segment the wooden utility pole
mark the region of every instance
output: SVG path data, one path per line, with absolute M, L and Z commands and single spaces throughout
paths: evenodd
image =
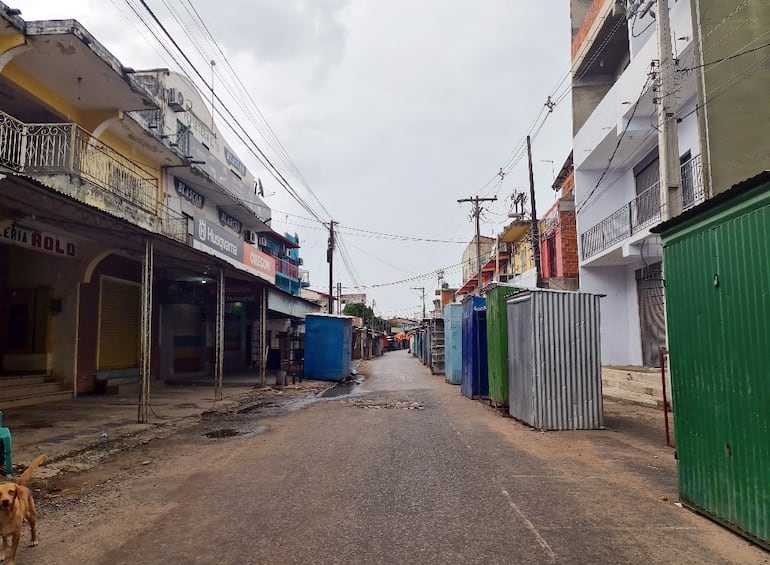
M 327 252 L 327 261 L 329 265 L 329 283 L 328 306 L 327 311 L 330 315 L 334 313 L 333 280 L 333 258 L 335 243 L 334 227 L 337 222 L 330 220 L 329 227 L 329 234 Z
M 422 301 L 422 319 L 424 320 L 426 317 L 425 295 L 425 287 L 411 287 L 411 289 L 421 291 Z
M 482 283 L 482 270 L 480 244 L 480 214 L 482 209 L 479 203 L 488 201 L 492 202 L 497 200 L 497 197 L 489 198 L 481 198 L 476 196 L 463 199 L 458 199 L 457 203 L 472 202 L 474 206 L 472 212 L 475 218 L 476 242 L 476 250 L 478 274 L 477 289 L 477 293 L 480 291 Z
M 536 288 L 542 288 L 542 276 L 540 252 L 540 246 L 539 225 L 537 217 L 534 178 L 532 161 L 531 140 L 529 134 L 527 137 L 527 147 L 529 170 L 530 200 L 531 200 L 531 227 L 533 242 L 533 255 L 536 272 Z

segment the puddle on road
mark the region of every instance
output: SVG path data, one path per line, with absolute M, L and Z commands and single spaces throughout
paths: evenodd
M 250 405 L 238 410 L 237 414 L 246 414 L 251 413 L 257 411 L 261 411 L 267 408 L 273 408 L 281 406 L 275 402 L 259 402 L 254 404 Z
M 206 437 L 212 439 L 218 439 L 234 437 L 243 433 L 232 428 L 226 428 L 222 429 L 210 431 L 203 434 Z
M 258 427 L 246 428 L 232 428 L 232 427 L 209 430 L 202 433 L 203 436 L 209 439 L 227 439 L 237 437 L 247 437 L 259 435 L 266 432 L 268 430 L 267 426 L 256 426 Z
M 341 396 L 348 395 L 352 393 L 358 385 L 360 383 L 354 382 L 350 382 L 348 383 L 340 383 L 329 389 L 323 392 L 320 396 L 324 398 L 335 398 Z

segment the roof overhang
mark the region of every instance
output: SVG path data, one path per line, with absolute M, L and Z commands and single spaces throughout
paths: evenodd
M 507 226 L 500 238 L 500 241 L 506 243 L 515 243 L 522 239 L 532 226 L 532 222 L 528 220 L 515 220 Z
M 158 108 L 152 94 L 148 91 L 132 76 L 133 70 L 124 66 L 76 20 L 26 21 L 25 35 L 30 48 L 20 52 L 10 62 L 69 104 L 81 111 L 134 111 Z

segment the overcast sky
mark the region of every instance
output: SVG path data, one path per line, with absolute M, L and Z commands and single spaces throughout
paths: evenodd
M 234 84 L 225 71 L 230 63 L 302 176 L 302 180 L 273 150 L 266 128 L 248 126 L 253 136 L 299 193 L 323 219 L 333 216 L 355 272 L 350 276 L 339 254 L 335 258 L 335 281 L 343 282 L 345 293 L 364 292 L 381 316 L 414 315 L 422 310 L 421 292 L 412 287 L 425 287 L 428 311 L 438 277 L 419 277 L 443 268 L 450 286 L 461 285 L 460 259 L 466 244 L 445 241 L 468 241 L 475 235 L 469 206 L 456 200 L 476 195 L 499 198 L 488 205 L 481 224 L 481 235 L 494 236 L 507 223 L 508 201 L 513 190 L 528 189 L 526 159 L 521 159 L 502 182 L 488 183 L 510 160 L 567 69 L 570 56 L 569 2 L 565 0 L 480 0 L 474 3 L 442 0 L 145 0 L 204 75 L 211 76 L 210 60 L 215 60 L 215 90 L 237 117 L 243 115 L 232 97 L 219 85 Z M 136 68 L 177 67 L 130 8 L 151 20 L 138 0 L 4 0 L 27 20 L 76 19 L 126 66 Z M 288 194 L 222 124 L 217 124 L 253 173 L 262 179 L 273 214 L 273 229 L 299 234 L 305 266 L 310 270 L 311 288 L 328 291 L 327 236 L 322 226 Z M 542 215 L 555 200 L 551 184 L 571 149 L 571 111 L 567 95 L 550 115 L 532 144 L 538 215 Z M 190 16 L 197 10 L 226 57 L 215 50 Z M 444 242 L 398 241 L 366 231 Z M 187 33 L 194 38 L 206 56 L 199 56 Z M 322 208 L 303 184 L 307 184 L 324 206 Z M 368 288 L 354 289 L 354 280 Z M 185 27 L 173 20 L 175 11 Z

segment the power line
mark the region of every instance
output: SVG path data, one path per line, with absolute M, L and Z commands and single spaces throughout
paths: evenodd
M 235 130 L 231 124 L 227 124 L 250 151 L 268 170 L 271 174 L 303 208 L 320 222 L 325 221 L 300 196 L 267 156 L 241 125 L 229 109 L 217 95 L 212 90 L 212 95 L 229 116 L 239 127 L 251 145 L 245 143 L 242 137 Z M 145 0 L 138 0 L 177 50 L 182 56 L 204 85 L 208 85 L 205 79 L 183 50 L 161 22 L 155 13 L 147 4 Z M 224 118 L 221 112 L 217 107 L 217 113 Z

